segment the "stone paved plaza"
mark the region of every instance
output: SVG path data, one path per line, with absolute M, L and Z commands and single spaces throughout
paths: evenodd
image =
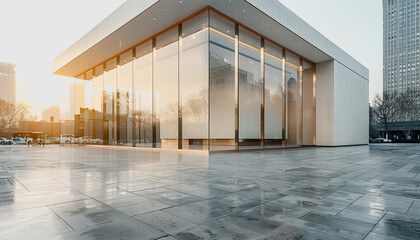
M 49 146 L 38 148 L 22 146 L 0 146 L 0 239 L 166 239 L 339 239 L 420 239 L 420 145 L 398 144 L 378 144 L 378 145 L 335 148 L 312 148 L 246 152 L 218 153 L 209 155 L 170 153 L 100 147 L 71 147 Z

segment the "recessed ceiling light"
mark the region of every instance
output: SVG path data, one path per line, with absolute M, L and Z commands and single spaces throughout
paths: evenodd
M 165 12 L 168 12 L 168 9 L 165 9 Z
M 182 1 L 179 1 L 179 4 L 182 4 Z
M 157 20 L 155 19 L 157 18 L 153 18 L 153 21 Z

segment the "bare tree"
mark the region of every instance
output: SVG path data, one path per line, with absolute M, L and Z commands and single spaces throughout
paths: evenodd
M 14 130 L 18 128 L 19 121 L 24 120 L 28 115 L 28 107 L 26 104 L 22 103 L 15 104 L 11 104 L 1 99 L 0 100 L 0 130 L 5 133 L 9 133 Z
M 188 96 L 185 102 L 182 106 L 183 121 L 187 124 L 190 124 L 199 126 L 208 121 L 208 93 L 207 89 L 203 89 L 198 92 L 199 93 L 192 94 Z
M 400 120 L 403 121 L 414 121 L 419 120 L 420 110 L 420 94 L 418 90 L 409 88 L 399 94 L 399 102 Z
M 377 95 L 374 100 L 373 105 L 372 111 L 374 120 L 379 123 L 383 123 L 384 125 L 386 137 L 388 136 L 388 123 L 393 122 L 398 120 L 400 111 L 399 106 L 400 100 L 398 92 L 383 92 L 383 96 Z

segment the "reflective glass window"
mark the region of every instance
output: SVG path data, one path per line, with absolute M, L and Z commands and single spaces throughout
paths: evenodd
M 283 67 L 282 48 L 279 47 L 273 44 L 268 41 L 265 41 L 265 47 L 264 45 L 265 53 L 264 63 L 265 77 L 265 91 L 264 98 L 265 96 L 264 117 L 264 138 L 268 140 L 277 140 L 282 139 L 283 117 L 283 98 L 282 94 L 283 86 Z
M 174 41 L 175 36 L 177 36 L 177 28 L 175 28 L 156 38 L 157 49 L 154 52 L 154 95 L 156 107 L 156 120 L 157 146 L 164 148 L 178 148 L 178 41 Z
M 187 21 L 182 24 L 182 36 L 185 37 L 186 37 L 192 34 L 207 28 L 209 24 L 208 21 L 208 11 L 205 12 Z
M 103 99 L 102 101 L 103 95 L 103 67 L 102 65 L 95 68 L 95 75 L 92 80 L 92 86 L 93 84 L 92 91 L 93 89 L 92 95 L 91 106 L 92 110 L 91 115 L 94 119 L 91 119 L 92 131 L 91 137 L 93 138 L 92 144 L 103 144 Z
M 210 11 L 210 25 L 212 28 L 217 30 L 222 33 L 232 37 L 235 37 L 235 24 L 231 21 L 230 21 L 218 14 L 212 11 Z
M 145 55 L 149 54 L 153 51 L 152 46 L 152 40 L 150 40 L 144 43 L 139 46 L 136 47 L 136 59 L 137 59 Z
M 90 70 L 86 72 L 85 76 L 85 80 L 91 80 L 93 77 L 93 70 Z
M 208 108 L 209 62 L 209 34 L 208 29 L 204 29 L 182 38 L 180 58 L 180 102 L 182 118 L 182 130 L 183 148 L 202 148 L 206 146 L 208 142 Z M 201 15 L 197 18 L 192 20 L 192 22 L 188 22 L 186 28 L 190 30 L 191 26 L 203 26 L 203 20 Z M 183 30 L 185 29 L 183 25 Z
M 133 116 L 135 120 L 135 132 L 136 146 L 143 147 L 152 147 L 152 118 L 153 111 L 152 108 L 152 78 L 153 74 L 152 69 L 152 41 L 143 44 L 136 48 L 136 58 L 134 61 L 134 105 Z
M 303 101 L 303 117 L 302 115 L 303 121 L 302 127 L 303 129 L 303 145 L 315 145 L 315 120 L 316 116 L 315 107 L 316 102 L 315 101 L 315 89 L 316 79 L 315 70 L 315 66 L 308 62 L 304 61 L 303 64 L 303 73 L 302 80 L 303 90 L 302 88 L 303 94 L 302 93 Z
M 110 145 L 117 144 L 117 113 L 116 98 L 117 92 L 116 94 L 117 84 L 117 62 L 116 58 L 106 62 L 106 70 L 104 73 L 104 93 L 103 97 L 104 105 L 104 144 Z
M 294 65 L 295 67 L 299 67 L 300 65 L 300 57 L 288 51 L 286 51 L 286 62 L 290 64 L 290 65 Z
M 71 106 L 71 113 L 73 117 L 75 125 L 74 128 L 74 135 L 77 137 L 82 137 L 84 134 L 84 122 L 83 117 L 81 121 L 80 116 L 83 115 L 83 110 L 85 107 L 85 99 L 86 95 L 85 88 L 85 84 L 84 75 L 81 75 L 72 82 L 70 87 L 71 89 L 71 95 L 73 106 Z
M 295 65 L 297 59 L 291 58 L 297 56 L 286 51 L 286 56 L 290 56 L 286 60 L 291 59 L 292 63 L 287 62 L 286 67 L 286 106 L 286 112 L 287 116 L 286 123 L 286 137 L 288 146 L 297 146 L 301 145 L 302 136 L 301 127 L 302 108 L 301 81 L 301 74 L 300 67 Z
M 118 84 L 116 104 L 117 109 L 117 140 L 119 145 L 132 145 L 132 118 L 131 114 L 132 98 L 132 52 L 131 50 L 121 55 L 120 56 L 120 65 L 118 68 Z
M 178 27 L 175 27 L 171 29 L 156 37 L 156 49 L 159 49 L 171 44 L 177 42 L 179 37 L 178 32 Z
M 242 139 L 255 140 L 260 139 L 261 135 L 261 81 L 262 83 L 261 74 L 261 38 L 242 28 L 240 28 L 239 35 L 241 39 L 245 41 L 245 42 L 240 41 L 239 46 L 239 123 L 239 138 Z M 258 42 L 260 43 L 259 47 L 256 46 Z
M 235 39 L 229 35 L 216 29 L 210 30 L 210 116 L 210 132 L 211 150 L 226 149 L 231 149 L 234 147 L 235 131 Z M 234 24 L 224 19 L 219 19 L 219 15 L 212 14 L 211 23 L 212 26 L 220 26 L 219 23 L 221 22 L 228 26 L 233 26 L 233 28 L 226 28 L 230 31 L 234 32 Z

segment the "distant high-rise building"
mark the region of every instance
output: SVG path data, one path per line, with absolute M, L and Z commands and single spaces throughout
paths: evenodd
M 70 120 L 74 120 L 74 115 L 80 114 L 80 108 L 82 108 L 85 104 L 85 86 L 83 82 L 73 82 L 75 83 L 70 83 L 70 107 L 69 112 Z
M 54 120 L 52 121 L 59 121 L 60 119 L 60 110 L 59 106 L 55 105 L 56 106 L 51 106 L 44 110 L 43 109 L 42 116 L 42 121 L 50 122 L 50 118 L 53 117 L 54 117 Z
M 12 104 L 15 104 L 16 100 L 15 92 L 16 86 L 16 75 L 14 70 L 15 66 L 16 65 L 8 63 L 0 62 L 0 99 Z
M 384 66 L 383 83 L 384 91 L 388 91 L 409 89 L 420 89 L 420 43 L 419 39 L 420 31 L 420 22 L 419 18 L 420 14 L 420 0 L 383 0 L 383 7 L 384 29 L 383 33 L 384 47 Z

